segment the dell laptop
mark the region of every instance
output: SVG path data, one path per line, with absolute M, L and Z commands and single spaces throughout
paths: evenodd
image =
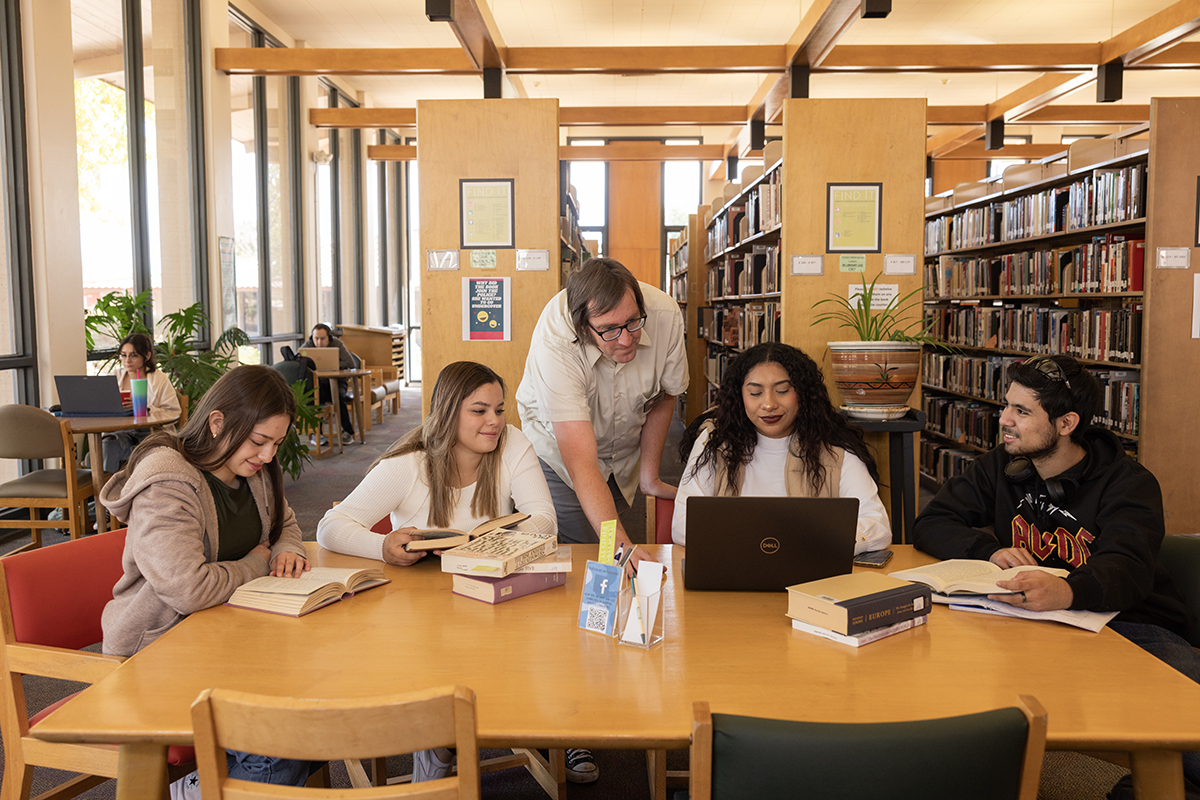
M 132 416 L 132 408 L 127 408 L 123 405 L 117 377 L 113 375 L 88 376 L 84 375 L 64 375 L 55 377 L 62 415 L 66 417 L 109 417 Z
M 794 584 L 851 573 L 859 502 L 857 498 L 727 497 L 692 497 L 688 499 L 685 557 L 683 567 L 685 589 L 693 590 L 740 591 L 781 591 Z

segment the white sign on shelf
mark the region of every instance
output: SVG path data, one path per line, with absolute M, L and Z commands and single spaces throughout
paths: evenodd
M 916 266 L 917 260 L 915 255 L 911 254 L 905 254 L 903 255 L 885 255 L 884 274 L 891 275 L 916 275 Z
M 1159 269 L 1190 269 L 1190 255 L 1191 249 L 1187 247 L 1158 247 L 1156 255 L 1156 267 Z
M 431 271 L 436 270 L 458 271 L 459 267 L 459 250 L 431 250 L 427 250 L 427 270 Z
M 549 271 L 549 250 L 535 250 L 517 249 L 516 267 L 517 271 Z
M 1200 274 L 1194 274 L 1193 297 L 1193 312 L 1191 334 L 1192 339 L 1200 339 Z
M 791 255 L 791 275 L 823 275 L 823 255 Z
M 871 310 L 881 310 L 886 308 L 893 300 L 899 296 L 899 285 L 895 284 L 876 284 L 873 289 Z M 848 298 L 853 306 L 856 302 L 856 298 L 863 293 L 864 286 L 859 283 L 849 285 Z

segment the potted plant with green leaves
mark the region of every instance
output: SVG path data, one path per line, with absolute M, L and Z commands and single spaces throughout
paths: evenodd
M 868 419 L 894 419 L 907 413 L 906 402 L 918 382 L 922 345 L 929 344 L 947 349 L 943 343 L 929 334 L 932 323 L 921 318 L 923 286 L 902 295 L 897 292 L 886 298 L 877 277 L 868 284 L 864 272 L 861 291 L 848 297 L 833 294 L 813 304 L 813 310 L 829 305 L 814 318 L 813 323 L 836 322 L 838 326 L 854 332 L 857 340 L 829 342 L 834 380 L 844 402 L 847 415 Z

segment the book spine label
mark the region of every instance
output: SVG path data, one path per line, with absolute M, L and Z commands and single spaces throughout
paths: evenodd
M 842 604 L 847 610 L 846 630 L 841 632 L 850 635 L 919 617 L 929 613 L 931 590 L 926 585 L 914 584 L 896 592 L 873 595 L 846 601 Z

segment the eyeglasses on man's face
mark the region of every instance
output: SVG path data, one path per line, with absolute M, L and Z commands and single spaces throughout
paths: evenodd
M 624 325 L 607 328 L 601 330 L 596 328 L 589 323 L 589 327 L 604 341 L 613 341 L 617 339 L 621 336 L 622 331 L 626 331 L 631 334 L 643 329 L 648 317 L 644 315 L 631 321 Z
M 1050 379 L 1055 381 L 1064 383 L 1069 391 L 1071 386 L 1061 365 L 1046 356 L 1036 356 L 1025 361 L 1024 364 L 1035 369 Z

